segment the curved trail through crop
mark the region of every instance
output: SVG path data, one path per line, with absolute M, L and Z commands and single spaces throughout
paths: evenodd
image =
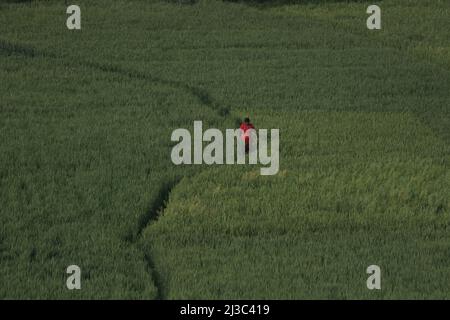
M 39 50 L 34 47 L 27 45 L 10 42 L 0 38 L 0 55 L 18 56 L 22 56 L 30 58 L 46 58 L 56 60 L 62 64 L 73 67 L 85 67 L 107 73 L 119 74 L 120 76 L 166 85 L 186 92 L 197 98 L 201 104 L 214 110 L 221 117 L 230 117 L 230 107 L 224 106 L 217 101 L 203 88 L 190 85 L 180 81 L 160 78 L 147 73 L 121 67 L 121 66 L 113 64 L 88 61 L 76 60 L 70 62 L 55 54 L 47 51 Z M 139 219 L 136 230 L 132 230 L 124 240 L 129 243 L 138 247 L 138 242 L 141 237 L 142 233 L 149 225 L 157 220 L 164 212 L 172 189 L 179 183 L 181 179 L 165 182 L 161 187 L 155 200 L 150 204 L 149 208 Z M 160 276 L 157 271 L 150 253 L 143 252 L 143 256 L 150 275 L 157 290 L 156 299 L 161 300 L 166 298 L 164 288 Z M 233 120 L 238 121 L 238 119 Z
M 36 48 L 26 45 L 14 43 L 0 39 L 0 54 L 25 56 L 31 58 L 40 57 L 60 60 L 63 64 L 73 66 L 82 66 L 108 73 L 112 73 L 127 77 L 154 83 L 158 83 L 182 90 L 196 97 L 200 103 L 216 111 L 220 117 L 224 117 L 229 115 L 230 111 L 229 107 L 223 106 L 210 95 L 205 89 L 187 84 L 181 81 L 160 78 L 144 72 L 124 68 L 118 65 L 113 64 L 88 61 L 79 61 L 67 62 L 62 58 L 52 53 L 36 49 Z

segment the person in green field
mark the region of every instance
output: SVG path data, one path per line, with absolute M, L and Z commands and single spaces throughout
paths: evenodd
M 245 152 L 247 153 L 249 152 L 250 136 L 247 132 L 250 129 L 256 130 L 253 124 L 251 123 L 249 118 L 247 116 L 242 124 L 241 122 L 240 128 L 242 132 L 241 133 L 241 137 L 242 139 L 245 143 Z

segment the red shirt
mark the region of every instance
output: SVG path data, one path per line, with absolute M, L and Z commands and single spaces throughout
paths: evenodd
M 245 123 L 245 122 L 241 124 L 240 128 L 242 131 L 241 137 L 244 141 L 245 139 L 245 144 L 248 144 L 249 142 L 249 135 L 245 132 L 250 129 L 255 129 L 254 125 L 250 123 Z

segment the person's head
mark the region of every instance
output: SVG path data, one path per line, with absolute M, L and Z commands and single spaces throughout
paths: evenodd
M 247 116 L 244 120 L 245 123 L 249 124 L 250 122 L 250 120 Z

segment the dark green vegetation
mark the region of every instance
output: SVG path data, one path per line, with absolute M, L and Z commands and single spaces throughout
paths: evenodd
M 367 3 L 347 3 L 257 6 L 217 1 L 203 1 L 190 5 L 163 1 L 78 1 L 82 9 L 82 32 L 67 31 L 64 5 L 55 1 L 0 5 L 0 298 L 448 298 L 450 287 L 450 161 L 450 72 L 449 1 L 382 1 L 383 30 L 374 32 L 365 29 Z M 170 132 L 179 127 L 191 128 L 194 120 L 203 120 L 206 127 L 233 128 L 238 117 L 248 114 L 259 128 L 279 128 L 281 136 L 281 166 L 278 176 L 260 177 L 258 166 L 173 166 L 170 160 Z M 82 268 L 82 291 L 70 291 L 65 288 L 66 266 L 76 264 Z M 366 290 L 366 266 L 377 263 L 382 269 L 382 291 Z

